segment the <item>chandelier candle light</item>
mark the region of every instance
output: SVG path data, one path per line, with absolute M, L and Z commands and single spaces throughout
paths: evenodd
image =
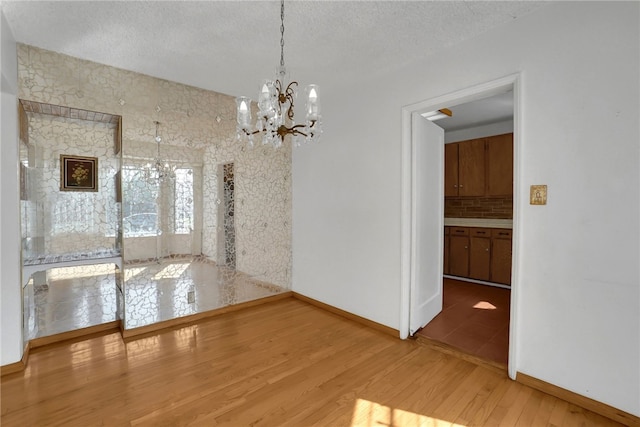
M 281 0 L 281 52 L 280 65 L 276 69 L 276 79 L 263 81 L 258 97 L 257 103 L 259 111 L 255 126 L 251 125 L 252 118 L 251 111 L 251 99 L 243 96 L 236 98 L 237 108 L 237 138 L 253 147 L 255 134 L 262 133 L 262 145 L 270 144 L 277 148 L 281 146 L 286 135 L 292 135 L 296 146 L 304 142 L 316 142 L 322 133 L 321 124 L 320 105 L 318 95 L 318 85 L 310 84 L 305 90 L 306 106 L 305 124 L 294 124 L 294 103 L 298 82 L 292 81 L 285 87 L 287 74 L 284 61 L 284 0 Z

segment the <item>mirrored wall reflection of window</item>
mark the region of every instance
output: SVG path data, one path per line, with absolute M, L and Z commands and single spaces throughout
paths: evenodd
M 146 142 L 128 141 L 124 146 L 125 160 L 122 177 L 124 248 L 125 262 L 159 261 L 169 257 L 197 256 L 202 255 L 203 187 L 202 148 L 171 145 L 164 139 L 160 146 Z
M 160 190 L 159 181 L 155 176 L 155 171 L 146 169 L 142 166 L 124 165 L 122 172 L 122 180 L 123 202 L 122 206 L 123 214 L 123 228 L 125 237 L 133 237 L 156 236 L 158 228 L 158 202 Z

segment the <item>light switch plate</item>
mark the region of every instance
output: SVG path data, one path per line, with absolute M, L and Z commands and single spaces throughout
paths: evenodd
M 547 185 L 531 185 L 530 190 L 530 205 L 547 205 Z

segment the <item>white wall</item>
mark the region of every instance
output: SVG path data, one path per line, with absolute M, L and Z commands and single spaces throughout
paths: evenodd
M 323 144 L 294 151 L 293 257 L 293 290 L 310 297 L 397 329 L 400 324 L 400 277 L 401 107 L 520 72 L 522 79 L 522 138 L 519 142 L 521 163 L 516 183 L 521 194 L 526 195 L 531 184 L 549 185 L 548 206 L 528 206 L 526 198 L 514 201 L 520 224 L 518 247 L 520 258 L 514 285 L 519 287 L 517 306 L 517 347 L 516 370 L 640 416 L 640 247 L 640 182 L 639 81 L 639 4 L 635 2 L 557 2 L 488 33 L 427 58 L 416 58 L 416 62 L 382 78 L 364 74 L 360 82 L 345 82 L 345 87 L 324 89 L 325 134 Z
M 1 74 L 1 98 L 0 117 L 1 123 L 0 138 L 0 162 L 2 173 L 0 179 L 0 335 L 0 366 L 20 361 L 22 355 L 22 308 L 20 278 L 20 242 L 19 215 L 18 170 L 18 133 L 17 100 L 17 67 L 16 44 L 4 14 L 0 10 Z

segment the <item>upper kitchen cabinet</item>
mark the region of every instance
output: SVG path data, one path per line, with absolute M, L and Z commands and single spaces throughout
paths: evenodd
M 494 136 L 487 139 L 486 161 L 487 165 L 487 196 L 511 196 L 513 193 L 513 133 Z
M 458 196 L 458 143 L 452 143 L 450 144 L 445 144 L 445 175 L 444 179 L 445 185 L 444 193 L 445 197 Z
M 485 139 L 475 139 L 462 143 L 458 143 L 458 173 L 459 177 L 458 192 L 458 196 L 481 196 L 485 195 L 485 186 L 486 182 L 485 177 Z
M 511 196 L 513 192 L 513 133 L 489 137 L 445 144 L 445 197 L 456 197 L 460 196 L 473 197 L 500 196 Z
M 485 138 L 449 144 L 445 144 L 445 197 L 468 196 L 483 196 L 485 193 Z

